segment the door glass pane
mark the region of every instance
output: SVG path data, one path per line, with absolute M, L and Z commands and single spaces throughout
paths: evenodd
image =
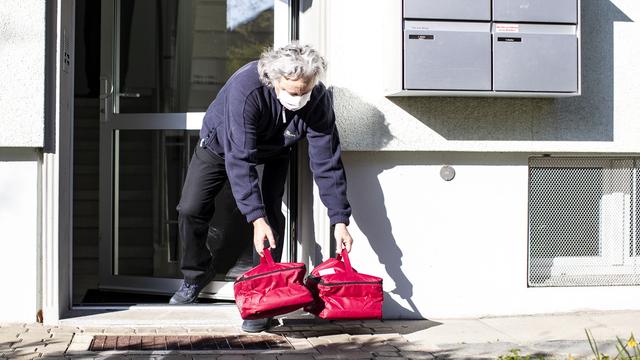
M 198 131 L 174 130 L 120 130 L 115 132 L 115 163 L 116 167 L 114 229 L 114 275 L 147 276 L 169 278 L 183 278 L 180 269 L 181 245 L 178 230 L 178 214 L 176 210 L 189 162 L 198 139 Z M 210 224 L 207 244 L 214 258 L 219 280 L 231 279 L 250 268 L 252 263 L 252 229 L 237 208 L 228 184 L 216 199 L 216 212 Z
M 204 112 L 219 90 L 232 73 L 247 62 L 257 59 L 263 50 L 273 45 L 274 13 L 274 0 L 120 0 L 119 47 L 119 62 L 116 70 L 120 75 L 114 80 L 118 93 L 116 99 L 116 112 L 127 113 L 179 112 Z

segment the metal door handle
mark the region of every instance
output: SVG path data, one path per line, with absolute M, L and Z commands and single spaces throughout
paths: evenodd
M 109 120 L 109 114 L 107 110 L 111 103 L 110 97 L 113 93 L 114 89 L 113 84 L 107 76 L 101 76 L 100 79 L 101 84 L 99 98 L 100 96 L 100 121 L 103 123 L 107 123 Z
M 101 84 L 101 88 L 100 99 L 104 100 L 112 94 L 114 90 L 113 85 L 109 78 L 104 76 L 100 77 Z
M 118 93 L 119 98 L 120 97 L 131 98 L 139 98 L 141 97 L 141 93 Z

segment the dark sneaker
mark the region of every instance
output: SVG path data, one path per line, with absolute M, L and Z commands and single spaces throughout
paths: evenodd
M 175 293 L 168 303 L 173 305 L 180 304 L 188 304 L 195 303 L 200 293 L 209 283 L 214 278 L 215 274 L 215 270 L 213 266 L 214 265 L 210 265 L 205 274 L 203 279 L 198 283 L 191 284 L 183 280 L 179 289 Z
M 272 318 L 265 318 L 267 319 L 244 320 L 241 327 L 242 330 L 249 333 L 255 333 L 265 331 L 270 328 L 271 324 Z
M 204 287 L 197 284 L 190 284 L 183 280 L 179 289 L 175 293 L 168 303 L 173 305 L 180 304 L 190 304 L 196 302 L 199 294 Z

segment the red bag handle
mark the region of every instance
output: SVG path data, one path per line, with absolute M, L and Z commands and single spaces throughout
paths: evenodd
M 349 259 L 348 252 L 346 249 L 342 249 L 341 253 L 337 255 L 337 258 L 339 261 L 342 256 L 342 260 L 345 264 L 345 268 L 346 272 L 354 272 Z
M 269 265 L 274 265 L 275 263 L 272 257 L 271 253 L 269 249 L 265 247 L 263 251 L 265 256 L 261 257 L 261 263 L 265 263 Z

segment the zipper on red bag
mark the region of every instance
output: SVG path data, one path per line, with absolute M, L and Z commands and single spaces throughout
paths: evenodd
M 312 281 L 316 283 L 316 284 L 320 283 L 321 279 L 321 277 L 317 277 L 310 275 L 309 276 L 308 274 L 307 279 Z
M 239 282 L 252 279 L 263 276 L 275 273 L 293 270 L 302 269 L 304 268 L 304 264 L 303 266 L 295 267 L 284 269 L 275 270 L 247 277 L 243 277 L 235 281 Z
M 378 281 L 364 282 L 365 281 L 357 282 L 343 282 L 329 283 L 323 282 L 321 279 L 318 283 L 319 285 L 330 286 L 346 285 L 355 284 L 382 284 L 382 281 Z

